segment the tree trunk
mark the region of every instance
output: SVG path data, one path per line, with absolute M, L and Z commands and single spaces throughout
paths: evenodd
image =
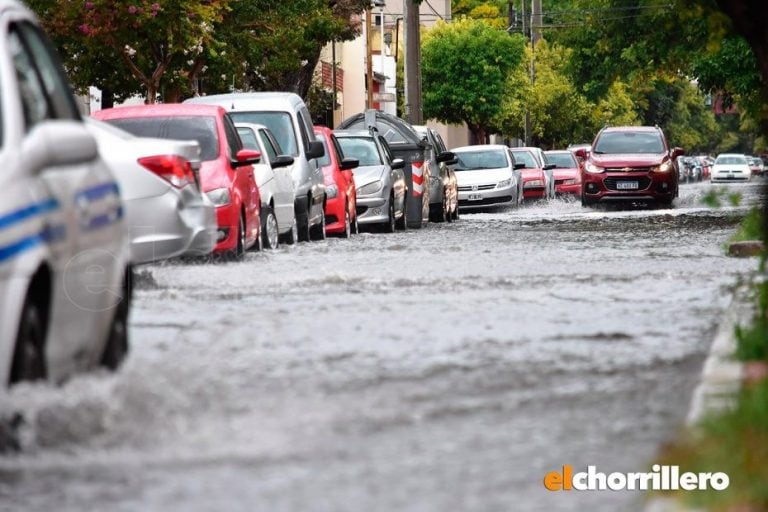
M 469 141 L 471 145 L 482 145 L 487 144 L 487 135 L 485 127 L 477 123 L 466 123 L 470 131 L 470 141 Z
M 145 104 L 155 104 L 157 95 L 159 88 L 159 83 L 153 81 L 149 81 L 151 82 L 146 83 L 147 92 L 145 100 Z
M 101 108 L 103 109 L 114 108 L 114 95 L 111 89 L 107 88 L 103 88 L 101 95 Z

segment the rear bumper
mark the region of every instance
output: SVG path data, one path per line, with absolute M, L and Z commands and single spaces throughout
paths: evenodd
M 171 189 L 159 196 L 130 200 L 126 201 L 126 219 L 130 232 L 132 261 L 137 264 L 170 258 L 184 254 L 209 254 L 215 245 L 217 224 L 213 205 L 199 197 L 186 197 L 190 195 L 176 189 Z

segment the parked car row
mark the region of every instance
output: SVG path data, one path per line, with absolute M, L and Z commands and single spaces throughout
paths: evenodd
M 195 98 L 182 104 L 140 105 L 103 110 L 83 119 L 56 56 L 30 11 L 12 0 L 0 0 L 0 62 L 0 87 L 3 91 L 0 191 L 0 387 L 38 378 L 60 383 L 74 373 L 99 366 L 116 369 L 129 351 L 128 325 L 135 265 L 171 258 L 214 254 L 241 259 L 245 252 L 325 238 L 326 233 L 349 237 L 366 224 L 390 231 L 458 218 L 457 177 L 446 164 L 453 160 L 436 131 L 421 126 L 418 133 L 401 120 L 366 115 L 364 125 L 336 131 L 314 125 L 301 98 L 291 93 L 238 94 Z

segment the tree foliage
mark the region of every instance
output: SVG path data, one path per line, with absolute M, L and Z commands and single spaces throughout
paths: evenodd
M 576 87 L 565 71 L 570 58 L 571 51 L 563 46 L 549 44 L 542 39 L 536 46 L 535 52 L 526 47 L 526 57 L 507 81 L 507 92 L 503 105 L 503 109 L 498 119 L 497 130 L 508 137 L 523 138 L 526 111 L 530 112 L 532 144 L 552 148 L 564 147 L 576 140 L 590 140 L 593 132 L 590 116 L 591 107 L 585 97 Z M 529 68 L 532 58 L 535 63 L 535 80 L 531 85 Z
M 510 72 L 522 61 L 525 43 L 521 36 L 509 36 L 505 31 L 495 29 L 480 20 L 464 19 L 451 24 L 439 23 L 424 36 L 422 51 L 423 105 L 425 117 L 448 123 L 466 123 L 478 141 L 484 141 L 487 130 L 499 114 L 506 90 L 505 86 Z
M 159 0 L 30 0 L 30 5 L 37 13 L 65 60 L 65 65 L 75 86 L 81 89 L 93 85 L 109 89 L 120 99 L 142 91 L 151 103 L 160 93 L 165 101 L 174 101 L 198 92 L 198 83 L 202 82 L 207 92 L 222 92 L 230 89 L 291 90 L 306 96 L 322 48 L 327 42 L 352 39 L 360 32 L 354 14 L 361 12 L 368 4 L 361 0 Z

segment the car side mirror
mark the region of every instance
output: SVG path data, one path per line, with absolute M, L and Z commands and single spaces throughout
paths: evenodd
M 351 158 L 344 158 L 339 165 L 339 169 L 343 171 L 346 170 L 350 170 L 359 167 L 359 159 Z
M 320 141 L 313 141 L 309 143 L 309 148 L 306 154 L 308 160 L 312 159 L 321 158 L 325 155 L 325 149 L 323 143 Z
M 22 150 L 23 156 L 32 171 L 37 173 L 48 167 L 75 165 L 93 161 L 98 155 L 98 146 L 96 140 L 83 123 L 74 121 L 52 120 L 37 124 L 30 132 L 22 143 Z
M 517 162 L 514 165 L 514 169 L 516 170 L 520 170 L 525 168 L 526 167 L 525 163 L 521 163 Z
M 681 156 L 685 153 L 683 149 L 679 147 L 675 147 L 671 152 L 670 156 L 673 160 Z
M 556 164 L 545 164 L 543 168 L 543 170 L 551 170 L 556 168 Z
M 449 151 L 444 151 L 437 155 L 436 159 L 438 163 L 446 163 L 456 158 L 454 153 Z
M 242 149 L 237 152 L 234 160 L 231 165 L 234 168 L 246 166 L 256 164 L 261 160 L 261 152 L 256 150 L 248 149 Z
M 294 163 L 294 158 L 289 155 L 279 155 L 271 161 L 271 166 L 273 169 L 280 168 L 288 167 Z
M 396 158 L 392 160 L 391 164 L 391 168 L 394 169 L 402 169 L 405 167 L 405 163 L 404 159 Z

